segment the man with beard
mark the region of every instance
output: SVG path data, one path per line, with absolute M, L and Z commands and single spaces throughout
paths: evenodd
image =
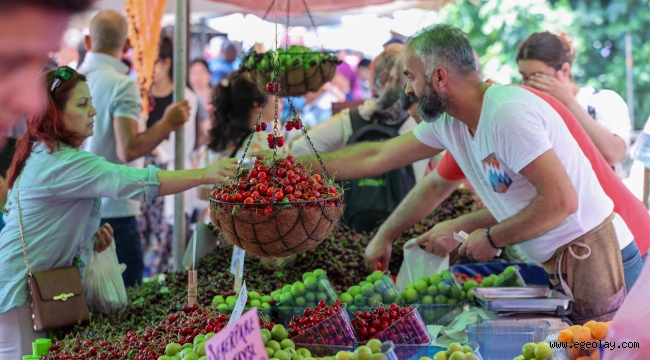
M 406 45 L 405 73 L 408 79 L 406 93 L 417 98 L 420 115 L 424 121 L 412 132 L 382 143 L 365 143 L 323 155 L 322 159 L 328 170 L 340 180 L 373 176 L 434 155 L 445 149 L 451 153 L 488 208 L 461 217 L 445 228 L 443 233 L 449 238 L 462 230 L 470 235 L 458 252 L 478 261 L 488 261 L 507 245 L 516 245 L 528 258 L 543 265 L 554 289 L 561 290 L 574 299 L 573 317 L 578 323 L 593 319 L 604 321 L 611 319 L 625 297 L 625 285 L 618 237 L 632 237 L 629 232 L 621 231 L 613 212 L 613 202 L 603 191 L 590 164 L 557 112 L 546 102 L 523 88 L 485 84 L 476 72 L 472 50 L 466 35 L 458 29 L 447 25 L 433 25 L 410 37 Z M 314 155 L 300 159 L 318 171 L 320 167 Z

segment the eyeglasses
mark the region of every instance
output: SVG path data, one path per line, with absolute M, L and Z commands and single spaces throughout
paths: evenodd
M 62 66 L 58 68 L 57 68 L 55 72 L 55 79 L 50 90 L 50 93 L 52 93 L 60 86 L 62 82 L 69 80 L 74 74 L 75 70 L 67 66 Z

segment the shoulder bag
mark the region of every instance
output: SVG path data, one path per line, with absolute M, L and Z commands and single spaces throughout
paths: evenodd
M 19 177 L 16 182 L 16 203 L 24 258 L 28 276 L 28 283 L 33 324 L 34 331 L 46 331 L 77 324 L 81 322 L 88 322 L 90 318 L 89 310 L 85 298 L 81 279 L 76 260 L 72 266 L 42 271 L 32 272 L 28 260 L 18 190 Z M 83 253 L 88 245 L 81 251 Z

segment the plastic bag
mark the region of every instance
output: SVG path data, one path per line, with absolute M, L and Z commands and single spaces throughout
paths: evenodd
M 409 283 L 413 283 L 425 276 L 431 276 L 449 268 L 449 256 L 442 258 L 436 255 L 427 252 L 418 245 L 415 239 L 411 239 L 403 246 L 404 255 L 404 259 L 397 277 L 396 283 L 398 290 L 403 291 Z
M 622 305 L 619 309 L 614 317 L 608 330 L 607 338 L 602 343 L 615 344 L 615 349 L 610 346 L 604 349 L 602 360 L 624 360 L 649 359 L 648 350 L 650 346 L 650 332 L 647 325 L 650 320 L 650 308 L 647 303 L 650 295 L 650 262 L 646 262 L 640 275 Z
M 119 264 L 116 253 L 114 240 L 110 246 L 101 253 L 94 252 L 89 262 L 86 266 L 84 281 L 84 293 L 88 304 L 92 311 L 107 314 L 111 314 L 119 312 L 125 309 L 128 300 L 126 290 L 122 276 L 122 273 L 126 268 L 124 264 Z

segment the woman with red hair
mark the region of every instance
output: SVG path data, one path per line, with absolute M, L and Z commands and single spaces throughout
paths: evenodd
M 113 235 L 109 225 L 99 229 L 102 197 L 150 201 L 159 195 L 173 194 L 201 185 L 221 182 L 234 174 L 237 160 L 227 159 L 203 169 L 174 171 L 165 171 L 152 167 L 138 169 L 110 163 L 99 157 L 79 149 L 84 140 L 93 134 L 94 115 L 96 114 L 84 76 L 68 67 L 62 67 L 41 76 L 46 90 L 46 111 L 43 115 L 29 119 L 27 132 L 18 140 L 16 152 L 9 173 L 6 225 L 0 234 L 0 300 L 0 359 L 15 359 L 31 352 L 31 341 L 45 334 L 33 331 L 27 282 L 27 259 L 32 272 L 54 269 L 88 262 L 93 250 L 102 251 L 109 246 Z M 25 249 L 24 253 L 20 226 L 24 235 Z M 95 240 L 94 246 L 86 246 Z

